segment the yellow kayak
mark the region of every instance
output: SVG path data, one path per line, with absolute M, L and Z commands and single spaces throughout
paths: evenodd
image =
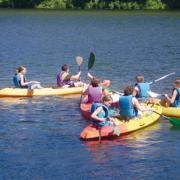
M 160 117 L 160 115 L 158 115 L 162 113 L 162 109 L 161 106 L 155 105 L 152 106 L 153 110 L 156 111 L 157 113 L 152 112 L 147 112 L 143 113 L 140 117 L 135 118 L 128 121 L 125 121 L 120 119 L 114 118 L 114 123 L 116 124 L 115 128 L 119 130 L 121 136 L 122 135 L 127 134 L 149 126 L 157 121 Z M 98 139 L 99 137 L 99 132 L 97 128 L 93 125 L 89 125 L 81 132 L 80 137 L 83 140 L 89 140 Z M 115 132 L 114 131 L 114 126 L 105 126 L 101 128 L 101 137 L 104 138 L 109 138 L 115 136 L 117 136 Z
M 174 107 L 166 107 L 162 106 L 162 114 L 166 116 L 173 117 L 180 117 L 180 108 Z
M 46 96 L 63 95 L 80 94 L 82 92 L 83 88 L 84 87 L 73 87 L 71 88 L 49 88 L 35 89 L 31 90 L 29 89 L 13 88 L 6 88 L 0 89 L 0 97 L 25 97 L 42 96 Z
M 161 105 L 160 100 L 161 99 L 157 99 L 153 100 L 154 103 L 162 107 L 162 114 L 169 117 L 180 117 L 180 107 L 168 107 Z

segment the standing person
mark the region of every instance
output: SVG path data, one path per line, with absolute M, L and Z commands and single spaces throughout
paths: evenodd
M 144 81 L 144 76 L 136 76 L 136 82 L 133 92 L 133 96 L 135 96 L 137 98 L 148 98 L 149 96 L 148 92 L 151 91 L 149 83 L 145 82 Z
M 83 84 L 80 80 L 79 82 L 81 73 L 80 71 L 78 74 L 74 75 L 70 75 L 70 69 L 68 65 L 66 64 L 64 64 L 61 68 L 61 72 L 57 74 L 56 81 L 57 79 L 57 87 L 74 87 L 83 86 Z
M 166 93 L 165 96 L 166 103 L 173 107 L 180 107 L 180 79 L 176 79 L 174 82 L 174 86 L 172 94 L 172 95 L 170 98 Z
M 127 86 L 124 90 L 124 95 L 119 97 L 119 103 L 120 115 L 126 120 L 130 119 L 137 116 L 138 114 L 138 110 L 142 112 L 146 111 L 147 109 L 143 106 L 141 106 L 137 98 L 132 96 L 134 88 L 133 86 Z
M 42 88 L 40 84 L 40 82 L 36 81 L 31 81 L 27 82 L 26 79 L 25 75 L 27 70 L 26 69 L 24 66 L 19 66 L 17 69 L 15 74 L 13 78 L 13 81 L 16 88 L 23 88 L 36 89 L 40 89 Z

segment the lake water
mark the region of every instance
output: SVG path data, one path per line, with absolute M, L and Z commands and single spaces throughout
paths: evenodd
M 85 59 L 82 68 L 82 79 L 86 80 L 88 54 L 92 51 L 96 54 L 96 63 L 91 72 L 112 81 L 112 88 L 121 91 L 125 85 L 134 83 L 134 77 L 139 74 L 143 74 L 148 82 L 172 72 L 177 74 L 152 85 L 152 90 L 161 93 L 171 93 L 173 79 L 180 75 L 179 71 L 180 65 L 180 12 L 131 12 L 91 11 L 87 12 L 81 11 L 61 11 L 0 10 L 0 87 L 12 87 L 12 77 L 16 68 L 20 65 L 26 66 L 28 70 L 27 75 L 29 80 L 40 80 L 43 86 L 55 86 L 55 77 L 62 64 L 66 63 L 70 64 L 72 73 L 77 73 L 77 66 L 75 62 L 75 57 L 80 54 Z M 180 129 L 175 129 L 166 121 L 162 119 L 157 123 L 147 128 L 124 137 L 105 141 L 100 144 L 96 142 L 84 142 L 79 139 L 79 133 L 90 123 L 82 118 L 78 105 L 80 96 L 70 96 L 66 97 L 11 98 L 0 98 L 0 179 L 35 179 L 39 180 L 48 179 L 126 179 L 179 179 L 180 175 L 179 167 L 180 163 Z

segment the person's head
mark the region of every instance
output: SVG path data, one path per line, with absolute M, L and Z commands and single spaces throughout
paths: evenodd
M 113 100 L 111 96 L 110 95 L 106 95 L 102 97 L 102 103 L 106 105 L 106 106 L 110 106 L 112 104 Z
M 69 72 L 69 66 L 66 64 L 64 64 L 61 68 L 62 71 Z
M 180 88 L 180 79 L 176 79 L 174 82 L 174 87 L 176 88 Z
M 98 87 L 101 81 L 99 77 L 94 77 L 91 81 L 91 85 L 94 87 Z
M 124 90 L 124 94 L 125 96 L 132 95 L 134 88 L 133 86 L 126 86 Z
M 136 82 L 141 83 L 145 82 L 144 81 L 144 76 L 136 76 Z
M 25 74 L 26 72 L 26 68 L 24 66 L 20 66 L 17 68 L 17 72 L 20 73 Z

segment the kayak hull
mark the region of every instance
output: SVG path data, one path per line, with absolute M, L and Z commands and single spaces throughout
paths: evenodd
M 169 117 L 180 117 L 180 108 L 172 107 L 163 107 L 162 110 L 162 114 Z
M 35 89 L 31 90 L 29 89 L 13 88 L 8 88 L 0 89 L 0 97 L 25 97 L 42 96 L 46 96 L 63 95 L 80 94 L 82 92 L 83 88 L 84 87 L 73 87 L 71 88 L 49 88 Z
M 130 133 L 141 129 L 147 127 L 156 122 L 157 122 L 160 117 L 161 116 L 156 113 L 152 112 L 147 112 L 149 113 L 143 113 L 141 117 L 135 118 L 128 121 L 121 120 L 116 118 L 114 118 L 114 124 L 115 122 L 116 126 L 110 126 L 102 127 L 101 130 L 101 138 L 106 138 L 117 137 L 117 136 L 114 130 L 116 128 L 117 131 L 117 128 L 121 136 L 122 135 L 128 134 Z M 85 140 L 98 140 L 99 138 L 99 131 L 95 126 L 91 125 L 89 125 L 82 131 L 80 135 L 80 139 Z M 155 111 L 161 114 L 162 113 L 162 109 L 160 106 L 156 105 L 153 106 L 154 111 Z

